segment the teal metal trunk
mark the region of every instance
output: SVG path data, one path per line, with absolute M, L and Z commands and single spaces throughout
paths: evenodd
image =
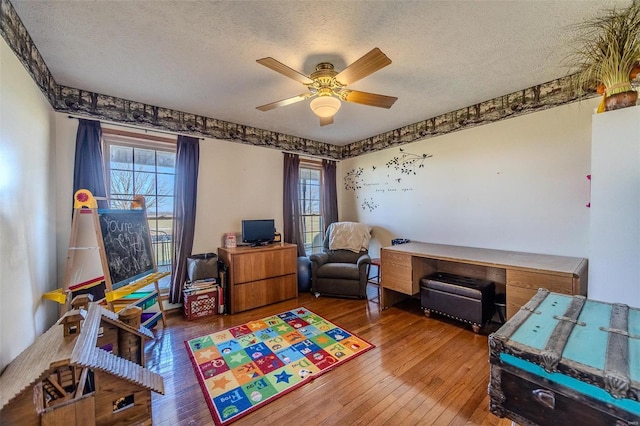
M 623 304 L 613 304 L 591 300 L 581 296 L 566 296 L 541 289 L 527 304 L 496 332 L 489 336 L 490 361 L 491 367 L 489 389 L 491 412 L 500 417 L 506 417 L 522 425 L 640 425 L 640 310 Z

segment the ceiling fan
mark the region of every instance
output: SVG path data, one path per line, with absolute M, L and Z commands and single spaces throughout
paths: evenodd
M 310 104 L 312 111 L 319 117 L 321 126 L 332 124 L 335 113 L 340 109 L 341 101 L 351 102 L 360 104 L 389 109 L 398 98 L 348 89 L 345 87 L 373 73 L 390 64 L 391 60 L 378 48 L 375 48 L 340 72 L 335 71 L 332 63 L 322 62 L 316 66 L 316 71 L 309 76 L 300 73 L 285 65 L 271 57 L 259 59 L 256 62 L 299 82 L 307 87 L 308 92 L 289 98 L 257 107 L 258 110 L 266 111 L 315 97 Z

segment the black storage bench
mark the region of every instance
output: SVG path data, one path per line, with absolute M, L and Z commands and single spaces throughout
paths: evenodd
M 445 273 L 438 272 L 420 279 L 421 306 L 426 316 L 430 316 L 431 311 L 471 324 L 474 332 L 479 333 L 481 327 L 492 318 L 495 311 L 495 285 L 492 281 L 466 277 Z

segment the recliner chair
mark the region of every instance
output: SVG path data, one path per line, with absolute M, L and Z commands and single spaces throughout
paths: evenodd
M 359 253 L 345 249 L 330 249 L 330 233 L 333 228 L 330 226 L 323 242 L 323 253 L 316 253 L 309 255 L 312 265 L 312 291 L 318 295 L 323 295 L 345 297 L 366 298 L 367 275 L 371 259 L 368 253 L 368 249 L 361 249 Z

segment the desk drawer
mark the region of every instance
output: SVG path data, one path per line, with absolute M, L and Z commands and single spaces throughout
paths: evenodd
M 573 277 L 569 276 L 561 276 L 549 274 L 515 270 L 507 270 L 506 276 L 507 286 L 512 286 L 529 289 L 534 293 L 540 288 L 545 288 L 552 292 L 560 293 L 569 295 L 573 294 Z
M 542 273 L 507 269 L 506 274 L 507 296 L 507 318 L 510 318 L 537 293 L 538 288 L 544 288 L 556 293 L 571 295 L 573 294 L 573 278 L 570 276 L 560 276 L 546 273 Z
M 520 308 L 526 304 L 538 291 L 532 289 L 513 286 L 509 286 L 507 289 L 507 318 L 510 318 L 517 313 Z
M 382 262 L 387 262 L 396 264 L 406 266 L 410 268 L 411 266 L 411 261 L 412 257 L 410 254 L 402 253 L 395 252 L 382 249 L 381 254 L 381 258 Z
M 412 270 L 410 266 L 406 266 L 382 262 L 382 287 L 390 289 L 409 295 L 413 294 L 412 287 Z
M 410 295 L 413 294 L 412 283 L 412 274 L 411 255 L 386 251 L 382 249 L 381 256 L 381 268 L 382 286 L 386 288 Z

